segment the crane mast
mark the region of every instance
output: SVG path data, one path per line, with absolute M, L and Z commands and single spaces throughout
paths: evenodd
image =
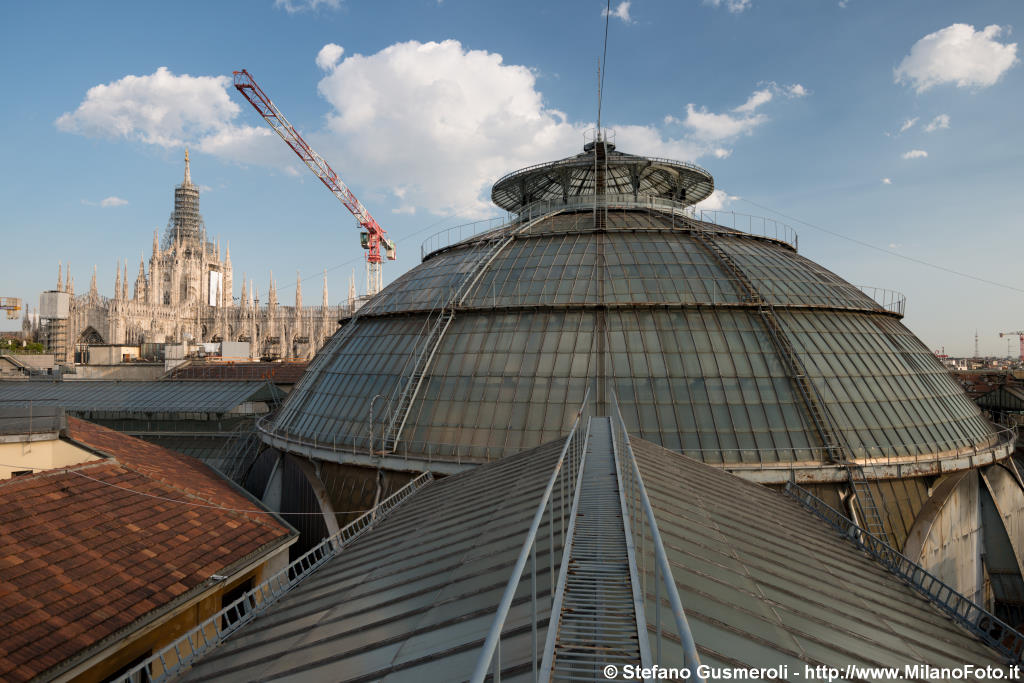
M 362 229 L 361 238 L 362 247 L 366 250 L 367 278 L 367 294 L 372 296 L 382 289 L 381 254 L 382 245 L 387 260 L 396 260 L 396 249 L 394 243 L 386 237 L 386 232 L 330 166 L 302 137 L 245 69 L 233 72 L 235 87 L 304 163 L 342 203 L 353 215 Z

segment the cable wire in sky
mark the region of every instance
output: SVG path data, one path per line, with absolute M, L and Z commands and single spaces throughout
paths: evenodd
M 802 220 L 765 206 L 746 198 L 740 197 L 739 199 L 760 209 L 773 213 L 791 221 L 876 251 L 882 252 L 886 254 L 948 273 L 1012 291 L 1024 293 L 1024 289 L 991 280 L 957 270 L 887 249 Z

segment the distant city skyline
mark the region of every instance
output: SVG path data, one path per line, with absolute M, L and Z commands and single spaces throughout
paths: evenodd
M 346 297 L 352 268 L 363 288 L 363 257 L 354 220 L 231 87 L 231 70 L 246 68 L 318 152 L 324 155 L 398 244 L 398 260 L 384 265 L 385 285 L 418 263 L 420 242 L 435 231 L 499 213 L 489 202 L 490 183 L 511 170 L 578 152 L 596 117 L 596 69 L 603 33 L 603 2 L 491 4 L 442 0 L 418 0 L 386 5 L 339 0 L 268 0 L 262 3 L 180 3 L 172 8 L 117 2 L 92 7 L 70 2 L 14 5 L 6 10 L 0 68 L 7 91 L 2 182 L 4 257 L 0 293 L 36 306 L 39 292 L 56 286 L 56 262 L 70 263 L 77 293 L 85 293 L 95 263 L 101 292 L 113 282 L 116 263 L 136 260 L 165 228 L 187 145 L 209 236 L 231 244 L 232 258 L 265 297 L 272 269 L 283 301 L 293 292 L 295 271 L 318 284 L 326 267 L 333 305 Z M 1017 188 L 1024 177 L 1024 76 L 1015 29 L 1024 24 L 1024 4 L 998 1 L 873 3 L 856 0 L 781 3 L 762 0 L 636 0 L 613 3 L 602 119 L 621 150 L 696 162 L 716 176 L 715 207 L 784 220 L 800 233 L 800 252 L 854 283 L 900 290 L 908 297 L 905 323 L 932 348 L 957 356 L 972 356 L 976 329 L 982 355 L 1007 355 L 1000 331 L 1024 329 L 1024 285 L 1016 276 L 1024 242 Z M 1 320 L 0 330 L 19 329 L 21 320 Z

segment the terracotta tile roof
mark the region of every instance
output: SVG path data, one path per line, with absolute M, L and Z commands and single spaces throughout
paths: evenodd
M 66 438 L 110 458 L 103 460 L 0 482 L 0 681 L 24 681 L 52 668 L 183 595 L 256 552 L 287 540 L 294 532 L 270 515 L 228 510 L 258 510 L 256 504 L 198 460 L 69 416 Z M 162 499 L 183 500 L 212 507 L 188 506 Z
M 295 384 L 305 371 L 309 362 L 269 362 L 233 363 L 215 362 L 213 363 L 188 363 L 172 370 L 164 379 L 169 380 L 247 380 L 266 379 L 278 384 Z

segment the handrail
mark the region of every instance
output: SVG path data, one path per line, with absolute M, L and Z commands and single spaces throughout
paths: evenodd
M 684 220 L 697 221 L 740 233 L 771 240 L 785 244 L 798 250 L 798 234 L 794 228 L 774 219 L 729 211 L 704 209 L 673 200 L 649 195 L 615 194 L 606 194 L 597 197 L 590 195 L 551 200 L 538 200 L 522 207 L 516 213 L 457 225 L 440 231 L 426 238 L 421 245 L 421 260 L 425 260 L 427 256 L 470 238 L 528 221 L 555 210 L 584 210 L 596 208 L 619 209 L 643 209 L 667 212 Z M 704 226 L 689 226 L 700 229 Z
M 593 166 L 593 155 L 578 155 L 573 157 L 551 162 L 542 162 L 512 171 L 499 178 L 492 186 L 496 187 L 507 180 L 521 174 L 547 167 L 554 168 L 573 166 Z M 675 165 L 702 173 L 710 177 L 710 172 L 694 163 L 658 157 L 646 156 L 622 155 L 621 163 L 616 157 L 610 165 L 621 164 L 627 164 L 635 162 L 651 162 Z
M 643 514 L 650 531 L 657 568 L 668 599 L 681 643 L 684 666 L 691 673 L 687 678 L 698 683 L 705 683 L 704 678 L 699 675 L 700 658 L 686 616 L 652 507 L 631 444 L 614 389 L 610 389 L 611 403 L 614 408 L 613 427 L 616 458 L 628 462 L 626 476 L 631 477 L 634 490 L 633 495 L 638 498 L 643 510 Z M 661 649 L 661 634 L 660 617 L 656 617 L 659 640 L 658 645 L 659 661 Z M 656 596 L 656 607 L 660 610 L 660 591 Z M 621 440 L 622 448 L 618 448 Z M 641 527 L 637 524 L 632 526 Z
M 471 678 L 471 683 L 483 683 L 491 664 L 500 640 L 502 631 L 532 548 L 536 542 L 537 532 L 558 478 L 574 440 L 578 443 L 580 421 L 589 397 L 590 390 L 589 385 L 571 429 L 539 502 L 530 527 L 508 581 L 489 631 L 486 637 Z M 580 448 L 578 457 L 583 458 L 583 449 Z M 576 471 L 582 474 L 582 466 L 577 466 Z M 570 486 L 574 489 L 576 483 L 571 481 Z M 534 624 L 536 624 L 536 614 L 534 614 Z M 575 452 L 572 457 L 577 457 Z
M 425 471 L 373 508 L 318 544 L 285 567 L 144 661 L 113 681 L 117 683 L 131 683 L 142 678 L 157 683 L 165 681 L 183 671 L 199 658 L 217 646 L 240 628 L 262 613 L 283 595 L 372 527 L 416 491 L 431 481 L 434 475 Z M 160 666 L 158 672 L 153 669 L 158 662 Z
M 1015 442 L 1017 434 L 1012 427 L 999 426 L 993 442 L 983 445 L 966 438 L 939 442 L 924 442 L 898 445 L 899 449 L 918 449 L 917 453 L 898 455 L 892 453 L 897 447 L 848 447 L 849 456 L 859 464 L 866 467 L 889 465 L 936 463 L 970 454 L 975 456 L 997 450 Z M 695 456 L 711 465 L 734 471 L 787 469 L 804 465 L 818 467 L 827 455 L 823 447 L 770 448 L 752 446 L 748 448 L 714 448 L 704 449 L 684 448 L 685 455 Z M 395 453 L 396 457 L 434 462 L 478 464 L 491 461 L 522 450 L 505 446 L 482 446 L 431 441 L 415 441 L 403 440 L 401 450 Z M 342 435 L 341 440 L 326 441 L 275 431 L 268 424 L 268 416 L 257 419 L 257 428 L 268 437 L 296 445 L 337 453 L 352 453 L 369 448 L 369 438 L 365 435 Z M 779 453 L 780 461 L 743 462 L 742 455 L 753 453 Z M 725 462 L 725 456 L 736 455 L 735 462 Z M 705 459 L 704 455 L 717 456 Z
M 930 600 L 933 604 L 1005 657 L 1012 663 L 1024 662 L 1024 635 L 958 592 L 938 578 L 803 488 L 790 481 L 786 485 L 784 492 L 790 496 L 888 569 Z

